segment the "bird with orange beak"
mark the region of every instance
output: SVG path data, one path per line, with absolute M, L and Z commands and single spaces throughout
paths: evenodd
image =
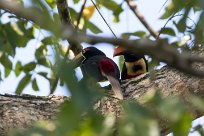
M 83 75 L 85 79 L 93 79 L 97 82 L 107 80 L 109 81 L 113 91 L 115 95 L 118 99 L 123 99 L 123 96 L 122 91 L 119 80 L 120 76 L 120 72 L 117 66 L 114 61 L 107 57 L 106 56 L 103 52 L 98 49 L 94 47 L 88 47 L 84 49 L 83 48 L 82 52 L 77 55 L 74 60 L 75 60 L 76 64 L 77 62 L 79 67 L 80 66 L 82 71 L 84 75 Z
M 118 46 L 120 47 L 115 48 L 114 52 L 113 57 L 123 55 L 125 60 L 124 64 L 123 65 L 121 76 L 122 81 L 123 80 L 133 78 L 145 73 L 148 72 L 148 63 L 144 55 L 140 55 L 133 52 L 129 50 L 128 50 L 125 48 Z

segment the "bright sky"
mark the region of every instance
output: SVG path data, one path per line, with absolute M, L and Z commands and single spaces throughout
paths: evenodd
M 112 23 L 112 14 L 111 12 L 104 9 L 99 9 L 113 30 L 115 34 L 119 37 L 121 33 L 126 32 L 134 32 L 139 30 L 146 31 L 146 30 L 140 22 L 129 9 L 129 8 L 125 3 L 123 8 L 127 11 L 120 15 L 120 18 L 121 22 L 117 24 L 116 23 Z M 166 2 L 163 0 L 138 0 L 136 1 L 135 1 L 138 7 L 138 9 L 145 18 L 153 28 L 156 31 L 160 30 L 164 25 L 166 21 L 162 21 L 158 19 L 162 14 L 164 10 L 163 4 Z M 39 43 L 35 40 L 34 40 L 32 41 L 31 41 L 26 49 L 18 49 L 15 60 L 13 61 L 20 60 L 21 60 L 24 65 L 34 59 L 34 51 L 36 47 Z M 0 93 L 14 93 L 15 90 L 17 86 L 18 82 L 23 76 L 25 74 L 21 74 L 17 79 L 14 73 L 13 71 L 8 78 L 3 80 L 0 84 Z M 43 77 L 38 76 L 37 81 L 38 82 L 40 91 L 38 92 L 32 91 L 32 89 L 31 85 L 28 85 L 23 92 L 35 95 L 48 95 L 49 93 L 49 84 L 46 79 L 42 78 Z M 110 31 L 97 12 L 96 11 L 91 19 L 93 23 L 100 27 L 101 29 L 104 33 L 99 35 L 104 36 L 108 36 L 113 37 L 112 33 Z M 97 47 L 98 48 L 104 52 L 109 58 L 113 59 L 117 64 L 118 58 L 118 57 L 113 58 L 112 56 L 113 52 L 113 46 L 106 44 L 98 44 Z M 54 93 L 57 95 L 69 95 L 69 93 L 65 87 L 62 87 L 58 86 L 57 89 L 58 90 Z M 73 5 L 73 3 L 69 3 L 71 8 L 72 7 L 79 11 L 81 6 L 82 2 L 77 5 Z M 92 3 L 88 0 L 86 5 L 92 5 Z M 194 121 L 193 126 L 194 125 L 200 122 L 200 120 L 196 121 Z M 47 69 L 41 67 L 40 70 L 44 70 L 47 71 Z M 36 37 L 40 38 L 39 37 L 39 33 L 36 33 Z M 84 47 L 90 46 L 83 43 Z M 81 77 L 81 75 L 78 71 L 78 77 Z M 124 1 L 122 0 L 115 0 L 118 2 Z M 196 136 L 195 134 L 192 136 Z

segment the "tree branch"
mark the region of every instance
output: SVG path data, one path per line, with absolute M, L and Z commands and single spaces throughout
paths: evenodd
M 68 26 L 72 28 L 72 30 L 75 30 L 75 28 L 71 21 L 71 17 L 68 11 L 68 5 L 66 0 L 57 0 L 57 6 L 58 10 L 62 23 L 64 26 Z M 83 47 L 79 44 L 77 43 L 79 42 L 73 42 L 72 40 L 68 40 L 69 44 L 70 42 L 70 47 L 69 47 L 73 52 L 76 55 L 81 52 L 82 48 Z
M 126 0 L 127 3 L 130 8 L 135 15 L 145 27 L 156 40 L 158 36 L 156 35 L 158 35 L 148 23 L 142 15 L 137 9 L 137 5 L 132 1 L 134 0 Z
M 87 0 L 84 0 L 83 3 L 83 4 L 80 10 L 77 20 L 77 25 L 76 25 L 78 29 L 78 26 L 80 22 L 80 20 L 83 14 L 83 11 L 85 7 Z
M 20 4 L 16 2 L 16 4 L 13 0 L 12 2 L 7 0 L 0 0 L 0 9 L 8 10 L 10 12 L 14 14 L 19 17 L 29 20 L 39 25 L 40 27 L 45 28 L 46 28 L 47 22 L 43 17 L 41 11 L 37 10 L 33 8 L 26 8 L 21 5 Z M 36 14 L 33 14 L 34 13 Z
M 167 63 L 168 65 L 181 71 L 196 76 L 200 77 L 204 77 L 204 69 L 201 69 L 195 68 L 191 65 L 196 62 L 204 62 L 204 58 L 196 55 L 191 55 L 191 53 L 189 52 L 183 51 L 180 53 L 177 49 L 172 46 L 169 45 L 161 40 L 156 41 L 152 41 L 147 39 L 131 40 L 117 39 L 105 37 L 93 36 L 81 34 L 76 34 L 79 36 L 74 38 L 71 34 L 66 35 L 66 36 L 72 39 L 78 40 L 78 42 L 84 42 L 92 44 L 101 43 L 109 43 L 113 45 L 118 45 L 129 49 L 138 54 L 146 54 L 160 61 Z

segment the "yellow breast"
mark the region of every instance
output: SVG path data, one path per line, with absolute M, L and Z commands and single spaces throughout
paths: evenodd
M 125 63 L 127 70 L 127 74 L 131 76 L 137 76 L 143 74 L 147 72 L 146 68 L 146 64 L 144 59 L 142 58 L 134 62 L 125 62 Z M 141 69 L 135 70 L 134 69 L 135 66 L 141 66 Z

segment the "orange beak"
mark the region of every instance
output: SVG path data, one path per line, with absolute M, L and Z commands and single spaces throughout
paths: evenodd
M 123 55 L 124 52 L 128 50 L 127 49 L 123 47 L 120 47 L 120 46 L 116 48 L 115 47 L 113 57 L 121 55 Z

